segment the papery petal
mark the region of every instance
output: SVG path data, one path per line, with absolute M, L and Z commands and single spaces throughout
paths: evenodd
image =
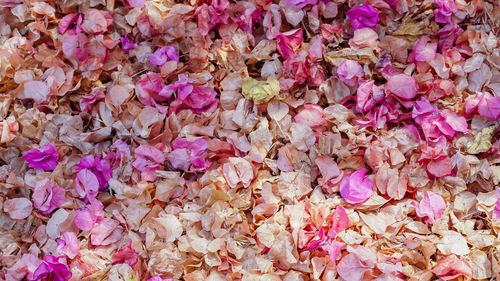
M 118 228 L 119 222 L 110 218 L 104 218 L 99 222 L 98 222 L 92 230 L 91 235 L 91 244 L 95 246 L 99 246 L 100 245 L 104 246 L 109 245 L 116 242 L 121 238 L 122 232 L 120 228 Z
M 30 168 L 34 168 L 41 169 L 46 171 L 50 171 L 55 169 L 57 165 L 57 160 L 59 159 L 59 155 L 56 148 L 52 144 L 48 143 L 39 149 L 31 149 L 25 153 L 25 155 L 21 158 L 26 161 L 27 161 Z
M 104 10 L 100 10 L 91 8 L 85 10 L 84 15 L 84 20 L 81 27 L 84 32 L 88 34 L 101 34 L 107 31 L 109 26 L 113 23 L 113 17 L 109 11 Z
M 358 62 L 351 60 L 344 60 L 337 68 L 337 74 L 340 80 L 345 84 L 351 87 L 355 86 L 357 84 L 358 80 L 359 79 L 363 78 L 364 74 L 363 68 L 361 66 Z
M 75 179 L 75 188 L 80 198 L 89 197 L 94 197 L 98 194 L 100 185 L 98 180 L 94 173 L 93 173 L 88 169 L 83 169 L 77 173 L 77 175 Z
M 412 53 L 410 54 L 408 58 L 408 62 L 414 63 L 419 62 L 428 62 L 432 60 L 433 60 L 436 55 L 437 47 L 437 43 L 431 42 L 430 38 L 427 36 L 423 36 L 414 44 Z
M 323 126 L 327 124 L 327 122 L 325 118 L 324 120 L 323 113 L 324 109 L 321 106 L 313 104 L 306 104 L 305 106 L 304 104 L 304 109 L 297 114 L 294 118 L 295 122 L 303 124 L 308 126 L 312 128 L 315 128 Z
M 443 280 L 451 280 L 463 275 L 471 277 L 472 275 L 472 269 L 468 262 L 463 258 L 459 259 L 456 255 L 451 255 L 446 257 L 439 262 L 431 271 Z
M 37 183 L 32 196 L 34 207 L 38 209 L 42 214 L 47 214 L 51 213 L 54 209 L 59 208 L 63 203 L 65 199 L 65 190 L 61 187 L 55 185 L 51 183 L 49 179 L 45 179 Z
M 369 5 L 363 5 L 354 7 L 345 13 L 353 25 L 354 30 L 362 28 L 367 27 L 374 29 L 376 25 L 379 20 L 379 13 L 373 6 Z
M 125 247 L 119 249 L 116 253 L 112 255 L 111 259 L 113 264 L 125 263 L 129 265 L 132 269 L 134 268 L 138 261 L 139 254 L 133 249 L 132 248 L 132 241 L 130 240 Z
M 65 255 L 69 258 L 72 259 L 76 257 L 79 253 L 80 248 L 79 241 L 75 233 L 73 232 L 62 232 L 63 239 L 57 239 L 57 247 L 56 251 L 59 256 L 61 255 Z
M 361 203 L 369 199 L 374 193 L 372 188 L 373 184 L 371 180 L 367 178 L 365 180 L 364 176 L 367 171 L 365 170 L 359 170 L 348 176 L 344 177 L 340 185 L 340 192 L 343 198 L 350 204 L 356 204 Z
M 426 222 L 431 223 L 431 224 L 442 218 L 444 211 L 446 208 L 446 204 L 444 200 L 440 194 L 427 191 L 424 196 L 424 197 L 419 203 L 416 209 L 416 212 L 419 217 L 426 217 Z
M 26 198 L 14 198 L 12 199 L 8 199 L 4 201 L 3 206 L 3 211 L 8 214 L 11 219 L 19 220 L 27 218 L 31 213 L 32 211 L 32 206 L 33 206 L 30 200 Z
M 385 85 L 385 89 L 386 93 L 392 93 L 401 98 L 406 99 L 411 99 L 416 96 L 419 89 L 417 82 L 414 78 L 408 75 L 404 74 L 399 74 L 394 76 L 390 77 Z

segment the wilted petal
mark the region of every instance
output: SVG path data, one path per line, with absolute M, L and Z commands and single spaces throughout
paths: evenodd
M 420 217 L 426 217 L 426 223 L 433 223 L 438 220 L 442 218 L 444 211 L 446 208 L 446 204 L 440 194 L 427 191 L 424 196 L 424 197 L 419 203 L 416 209 L 417 215 Z
M 367 172 L 366 170 L 359 170 L 348 176 L 344 177 L 340 185 L 340 192 L 342 196 L 348 203 L 352 204 L 356 204 L 361 203 L 369 199 L 374 193 L 372 187 L 373 185 L 370 179 L 364 177 Z
M 32 204 L 30 200 L 26 198 L 16 198 L 12 199 L 6 199 L 3 205 L 3 210 L 8 214 L 11 219 L 21 220 L 26 218 L 31 214 L 32 210 Z
M 41 169 L 46 171 L 50 171 L 56 169 L 58 158 L 59 160 L 59 155 L 56 148 L 52 144 L 48 143 L 39 149 L 31 149 L 25 153 L 25 155 L 21 158 L 26 161 L 27 161 L 30 168 L 34 168 Z

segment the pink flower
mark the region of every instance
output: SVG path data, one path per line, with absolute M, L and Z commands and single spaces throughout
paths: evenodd
M 376 25 L 379 20 L 379 13 L 373 6 L 369 5 L 363 5 L 354 7 L 345 13 L 353 25 L 354 30 L 362 28 L 367 27 L 374 29 Z
M 64 281 L 68 280 L 73 276 L 66 262 L 66 258 L 62 256 L 61 257 L 57 257 L 50 255 L 46 255 L 43 261 L 34 272 L 32 280 L 43 280 Z
M 294 5 L 301 9 L 308 5 L 316 5 L 318 1 L 319 0 L 285 0 L 286 3 L 290 5 Z
M 85 209 L 80 210 L 76 210 L 76 215 L 74 219 L 74 224 L 80 229 L 84 231 L 90 231 L 94 226 L 96 222 L 103 218 L 104 214 L 104 207 L 102 203 L 98 200 L 92 197 L 88 198 L 90 204 L 87 205 Z
M 138 261 L 139 254 L 131 247 L 132 243 L 130 239 L 126 246 L 120 249 L 114 254 L 112 255 L 111 259 L 113 264 L 118 264 L 125 263 L 127 264 L 133 269 Z
M 58 159 L 59 159 L 59 155 L 56 148 L 52 144 L 48 143 L 43 146 L 39 149 L 31 149 L 25 153 L 22 159 L 28 162 L 28 166 L 31 168 L 35 168 L 40 169 L 47 171 L 51 171 L 56 168 Z
M 370 179 L 364 177 L 367 172 L 366 170 L 359 170 L 348 176 L 343 178 L 340 184 L 340 193 L 343 198 L 350 204 L 356 204 L 361 203 L 369 199 L 374 193 L 372 188 L 373 184 Z
M 165 159 L 164 153 L 158 149 L 152 146 L 146 145 L 141 145 L 135 149 L 136 159 L 132 164 L 132 166 L 141 172 L 141 178 L 147 181 L 152 181 L 156 180 L 156 175 L 155 171 L 161 168 Z
M 487 92 L 479 92 L 473 97 L 471 97 L 466 100 L 465 110 L 466 108 L 466 114 L 469 115 L 477 110 L 477 111 L 481 116 L 485 116 L 493 119 L 497 119 L 500 115 L 500 97 L 494 96 Z
M 156 50 L 153 54 L 149 55 L 149 62 L 152 64 L 160 66 L 164 65 L 167 61 L 172 60 L 178 62 L 179 62 L 179 57 L 176 49 L 170 46 L 166 46 Z
M 351 60 L 345 60 L 338 66 L 337 70 L 337 74 L 340 80 L 345 84 L 351 87 L 354 87 L 358 82 L 358 80 L 363 78 L 364 77 L 364 73 L 363 69 L 359 63 L 355 61 Z
M 127 35 L 129 34 L 127 33 L 122 37 L 121 36 L 120 40 L 122 47 L 123 50 L 128 52 L 129 51 L 137 47 L 137 44 L 129 39 Z
M 363 113 L 368 111 L 374 107 L 378 103 L 384 100 L 385 96 L 383 88 L 380 86 L 374 85 L 374 80 L 368 81 L 362 81 L 359 86 L 356 93 L 356 110 Z
M 434 267 L 431 271 L 438 276 L 441 280 L 452 280 L 460 276 L 460 275 L 464 275 L 470 277 L 472 276 L 472 269 L 468 262 L 463 258 L 459 258 L 455 255 L 451 255 L 444 258 L 440 261 Z
M 423 36 L 414 44 L 412 53 L 408 56 L 408 62 L 412 63 L 421 62 L 428 62 L 435 58 L 437 47 L 437 43 L 431 41 L 429 37 L 427 36 Z
M 440 194 L 427 191 L 425 194 L 423 199 L 421 200 L 416 208 L 416 212 L 418 216 L 422 218 L 426 217 L 425 221 L 431 224 L 441 219 L 446 208 L 446 204 L 444 200 Z
M 140 80 L 136 84 L 135 90 L 138 100 L 143 104 L 147 106 L 154 107 L 161 109 L 163 106 L 157 104 L 157 102 L 165 101 L 169 98 L 159 94 L 165 87 L 161 75 L 157 73 L 149 72 L 149 73 L 142 75 Z
M 104 218 L 94 226 L 91 232 L 91 244 L 95 246 L 104 246 L 112 244 L 120 240 L 122 235 L 122 228 L 119 228 L 119 222 L 113 219 L 109 218 Z
M 88 94 L 80 98 L 80 103 L 79 101 L 81 111 L 84 112 L 89 112 L 97 101 L 105 98 L 105 94 L 103 88 L 99 87 L 96 87 L 92 89 L 91 93 Z
M 57 255 L 61 256 L 64 255 L 71 259 L 72 259 L 79 255 L 80 245 L 79 246 L 79 241 L 75 233 L 73 232 L 62 232 L 63 239 L 58 239 L 56 240 L 57 244 L 57 250 L 56 248 Z
M 167 156 L 167 157 L 174 168 L 186 171 L 200 171 L 205 169 L 209 167 L 210 163 L 205 161 L 205 156 L 204 152 L 206 151 L 208 144 L 206 140 L 202 138 L 180 138 L 178 137 L 172 141 L 171 145 L 172 151 Z
M 37 183 L 32 196 L 34 207 L 38 209 L 42 214 L 47 214 L 51 213 L 54 209 L 59 208 L 63 203 L 65 199 L 65 191 L 62 187 L 52 184 L 48 178 L 47 178 Z
M 303 39 L 303 32 L 301 28 L 297 29 L 291 30 L 287 32 L 278 34 L 275 39 L 277 39 L 277 49 L 285 60 L 292 58 L 295 56 L 294 48 L 298 47 L 302 43 Z
M 417 82 L 414 78 L 406 74 L 398 74 L 390 77 L 385 85 L 385 90 L 387 94 L 392 93 L 397 96 L 404 99 L 411 99 L 416 96 L 419 89 Z

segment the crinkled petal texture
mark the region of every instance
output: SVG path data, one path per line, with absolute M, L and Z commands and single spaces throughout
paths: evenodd
M 379 20 L 379 11 L 374 8 L 373 6 L 369 5 L 363 5 L 354 7 L 345 13 L 351 22 L 354 29 L 355 30 L 366 27 L 372 28 L 374 29 Z
M 350 204 L 356 204 L 361 203 L 369 199 L 374 193 L 373 189 L 373 185 L 372 181 L 368 178 L 363 178 L 367 172 L 366 170 L 359 170 L 348 176 L 343 178 L 340 184 L 340 192 L 342 197 Z
M 468 99 L 467 99 L 465 107 L 466 113 L 469 115 L 476 111 L 482 116 L 485 116 L 493 119 L 497 119 L 500 115 L 500 97 L 494 96 L 487 92 L 479 92 L 474 96 Z
M 358 281 L 363 280 L 364 273 L 372 270 L 377 262 L 376 254 L 369 249 L 365 247 L 360 245 L 354 246 L 348 246 L 347 249 L 350 253 L 343 257 L 340 261 L 337 266 L 337 271 L 340 276 L 345 280 L 354 281 Z
M 462 275 L 470 277 L 472 276 L 472 269 L 468 262 L 463 258 L 459 259 L 456 255 L 452 254 L 452 255 L 446 257 L 439 262 L 431 271 L 443 280 L 451 280 L 456 278 Z
M 112 255 L 111 259 L 113 264 L 125 263 L 129 265 L 132 269 L 134 268 L 138 261 L 139 254 L 133 249 L 132 248 L 132 241 L 130 240 L 125 247 L 119 249 L 116 253 Z
M 446 204 L 444 200 L 440 194 L 428 191 L 424 194 L 424 197 L 419 203 L 416 208 L 416 212 L 419 217 L 426 218 L 426 223 L 433 223 L 442 218 L 443 215 L 446 208 Z
M 492 218 L 496 219 L 500 219 L 500 189 L 497 189 L 497 200 L 495 206 L 495 207 L 492 214 Z
M 8 280 L 12 280 L 19 281 L 24 280 L 25 276 L 29 280 L 33 280 L 33 274 L 38 267 L 42 262 L 39 258 L 31 254 L 23 254 L 21 258 L 11 267 L 6 270 L 5 279 Z
M 136 159 L 132 164 L 132 166 L 141 172 L 141 176 L 144 180 L 149 181 L 154 181 L 156 178 L 156 173 L 155 175 L 156 170 L 160 169 L 163 164 L 165 160 L 165 156 L 163 152 L 155 147 L 147 145 L 141 145 L 135 149 Z
M 97 178 L 94 173 L 88 169 L 83 169 L 78 172 L 75 179 L 75 189 L 78 194 L 81 198 L 90 197 L 94 197 L 98 194 L 99 190 L 99 182 Z
M 43 214 L 47 214 L 51 213 L 54 209 L 59 208 L 63 203 L 65 199 L 65 191 L 62 187 L 52 184 L 48 178 L 37 183 L 32 196 L 33 203 L 35 208 L 39 210 Z
M 429 62 L 434 59 L 436 55 L 437 47 L 437 43 L 431 41 L 429 37 L 427 36 L 423 36 L 414 44 L 412 53 L 408 56 L 408 62 L 414 63 L 421 62 Z
M 308 126 L 312 128 L 318 128 L 323 126 L 327 124 L 327 122 L 323 115 L 324 115 L 324 110 L 321 106 L 313 104 L 306 104 L 305 106 L 304 104 L 304 109 L 300 111 L 296 116 L 295 114 L 294 120 L 298 123 L 300 123 Z
M 167 61 L 172 60 L 178 62 L 179 62 L 179 57 L 176 49 L 170 46 L 166 46 L 157 50 L 152 54 L 148 57 L 151 64 L 152 64 L 160 66 L 164 65 Z
M 178 137 L 172 141 L 171 145 L 172 151 L 166 156 L 174 168 L 186 171 L 199 171 L 204 170 L 210 166 L 210 163 L 206 161 L 206 157 L 205 152 L 208 146 L 208 142 L 203 138 L 200 137 L 196 138 L 192 137 L 188 138 L 182 138 Z M 252 179 L 253 177 L 253 171 L 252 173 Z
M 109 27 L 113 22 L 113 17 L 109 11 L 105 10 L 100 10 L 92 8 L 88 8 L 84 13 L 84 20 L 81 27 L 84 32 L 88 34 L 101 34 L 107 31 Z
M 103 218 L 104 214 L 104 207 L 102 203 L 98 200 L 92 197 L 87 198 L 90 203 L 85 207 L 87 208 L 80 210 L 76 210 L 76 215 L 74 219 L 74 224 L 80 229 L 84 231 L 90 231 L 94 226 L 97 221 Z
M 317 4 L 318 0 L 286 0 L 286 3 L 290 5 L 294 5 L 301 9 L 308 5 L 313 5 Z
M 391 93 L 403 99 L 411 99 L 415 97 L 419 89 L 417 82 L 414 78 L 406 74 L 398 74 L 390 77 L 384 87 L 387 94 Z
M 170 278 L 164 279 L 159 276 L 155 276 L 150 278 L 146 281 L 172 281 L 174 280 Z
M 39 149 L 31 149 L 25 153 L 25 155 L 21 158 L 27 162 L 30 168 L 34 168 L 41 169 L 47 171 L 51 171 L 56 168 L 58 159 L 59 159 L 59 155 L 56 148 L 52 144 L 48 143 Z
M 122 234 L 122 229 L 123 228 L 119 227 L 120 223 L 114 219 L 108 218 L 104 218 L 99 222 L 98 222 L 92 230 L 91 235 L 91 244 L 95 246 L 104 246 L 112 244 L 116 242 L 121 238 Z
M 64 281 L 68 280 L 73 276 L 66 262 L 66 258 L 62 256 L 61 257 L 57 257 L 50 255 L 46 255 L 43 261 L 34 272 L 32 280 L 45 280 Z
M 351 60 L 344 60 L 337 68 L 337 74 L 340 80 L 345 84 L 351 87 L 355 86 L 358 82 L 358 80 L 364 77 L 364 73 L 363 69 L 359 63 L 355 61 Z
M 9 199 L 5 200 L 3 204 L 3 208 L 4 212 L 8 214 L 11 219 L 19 220 L 27 218 L 31 213 L 33 207 L 32 203 L 29 199 L 25 198 L 15 198 L 13 199 Z
M 79 246 L 79 241 L 76 234 L 73 232 L 61 232 L 63 239 L 57 239 L 57 247 L 56 252 L 58 256 L 64 255 L 71 259 L 72 259 L 79 255 L 80 245 Z
M 300 27 L 299 29 L 291 30 L 287 32 L 278 34 L 276 37 L 277 41 L 277 49 L 285 60 L 295 57 L 295 53 L 294 49 L 302 43 L 303 39 L 303 31 Z

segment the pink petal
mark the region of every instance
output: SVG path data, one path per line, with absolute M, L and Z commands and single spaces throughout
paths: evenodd
M 39 81 L 27 81 L 29 82 L 25 82 L 23 86 L 23 90 L 19 93 L 17 97 L 20 99 L 32 99 L 36 104 L 40 104 L 46 102 L 49 94 L 50 90 L 48 86 L 45 82 Z
M 72 259 L 79 255 L 79 252 L 80 248 L 79 241 L 75 233 L 73 232 L 62 232 L 63 239 L 57 239 L 57 250 L 56 248 L 57 255 L 65 255 L 69 258 Z
M 332 158 L 324 156 L 320 156 L 315 159 L 315 162 L 318 167 L 323 178 L 320 180 L 324 183 L 331 179 L 335 178 L 341 175 L 341 171 L 338 169 L 337 164 Z
M 355 61 L 351 60 L 344 60 L 337 68 L 337 74 L 340 80 L 345 84 L 351 87 L 355 86 L 358 82 L 358 79 L 360 79 L 364 77 L 364 73 L 363 69 L 359 63 Z
M 104 218 L 99 222 L 98 222 L 92 230 L 91 235 L 91 244 L 95 246 L 99 246 L 100 245 L 104 246 L 109 245 L 116 242 L 121 238 L 122 232 L 120 228 L 118 228 L 119 222 L 113 219 L 109 218 Z
M 371 180 L 363 177 L 368 172 L 365 170 L 358 170 L 351 175 L 344 177 L 340 185 L 340 192 L 342 197 L 350 204 L 356 204 L 361 203 L 369 199 L 374 193 L 372 188 L 373 184 Z
M 127 0 L 127 2 L 131 7 L 136 8 L 143 8 L 145 4 L 145 1 L 147 0 Z
M 345 13 L 353 25 L 354 30 L 362 28 L 367 27 L 374 29 L 376 25 L 379 20 L 379 12 L 373 6 L 369 5 L 363 5 L 354 7 Z
M 294 118 L 295 122 L 303 124 L 308 126 L 312 128 L 315 128 L 323 126 L 327 124 L 327 122 L 325 118 L 324 120 L 323 114 L 324 110 L 321 106 L 313 104 L 306 104 L 305 106 L 304 104 L 304 109 L 297 114 Z
M 88 169 L 84 169 L 80 171 L 79 171 L 75 179 L 75 188 L 80 198 L 89 197 L 94 197 L 98 194 L 100 185 L 98 180 L 94 173 L 93 173 Z
M 500 189 L 497 189 L 497 198 L 498 198 L 496 202 L 495 207 L 492 214 L 492 218 L 495 219 L 500 219 Z
M 331 239 L 334 239 L 338 233 L 348 228 L 349 223 L 349 219 L 345 210 L 342 206 L 337 206 L 334 215 L 332 216 L 330 229 L 328 233 L 328 237 Z
M 9 199 L 5 200 L 3 208 L 6 213 L 8 214 L 11 219 L 14 219 L 18 220 L 27 218 L 31 213 L 32 211 L 32 203 L 29 199 L 25 198 L 15 198 L 13 199 Z
M 337 259 L 340 254 L 342 250 L 345 246 L 346 245 L 345 243 L 334 240 L 333 240 L 324 245 L 320 248 L 322 249 L 327 252 L 328 252 L 330 260 L 333 263 L 331 264 L 335 264 Z
M 437 47 L 437 43 L 433 43 L 428 36 L 423 36 L 414 44 L 412 53 L 410 54 L 408 58 L 408 62 L 414 63 L 417 62 L 428 62 L 434 59 L 434 58 L 436 54 Z
M 47 214 L 51 213 L 54 209 L 59 208 L 63 203 L 65 199 L 65 190 L 61 187 L 55 185 L 51 183 L 48 178 L 37 183 L 32 196 L 33 203 L 35 208 L 39 210 L 43 214 Z
M 417 82 L 414 78 L 406 74 L 398 74 L 390 77 L 385 85 L 385 89 L 386 93 L 392 93 L 401 98 L 406 99 L 411 99 L 415 97 L 419 89 Z
M 109 26 L 113 23 L 113 17 L 110 12 L 104 10 L 100 10 L 92 8 L 88 8 L 84 13 L 84 20 L 81 27 L 84 32 L 88 34 L 101 34 L 107 31 Z
M 21 158 L 26 161 L 27 161 L 30 168 L 34 168 L 41 169 L 46 171 L 50 171 L 56 169 L 58 158 L 59 160 L 59 155 L 56 148 L 52 144 L 48 143 L 39 149 L 31 149 L 25 153 L 25 155 Z
M 294 5 L 301 9 L 308 5 L 313 5 L 317 4 L 318 0 L 285 0 L 287 4 L 292 5 Z
M 446 123 L 450 125 L 453 129 L 453 130 L 461 132 L 467 132 L 468 130 L 468 125 L 466 120 L 465 117 L 459 115 L 452 111 L 446 109 L 442 111 L 441 112 L 442 116 L 444 116 L 446 120 Z
M 432 175 L 436 177 L 442 177 L 451 174 L 452 168 L 452 164 L 451 160 L 448 156 L 444 156 L 435 160 L 431 160 L 427 165 L 427 171 Z
M 302 43 L 303 39 L 303 32 L 301 28 L 293 30 L 280 34 L 276 37 L 277 41 L 277 49 L 285 60 L 292 58 L 295 56 L 294 48 L 298 47 Z
M 61 18 L 61 20 L 59 21 L 57 29 L 60 34 L 64 34 L 71 24 L 76 23 L 79 15 L 79 13 L 70 13 Z
M 442 217 L 446 208 L 446 204 L 444 200 L 440 194 L 427 191 L 424 196 L 424 197 L 419 203 L 416 209 L 416 212 L 419 217 L 426 217 L 426 223 L 433 223 L 442 218 Z
M 117 264 L 124 263 L 128 264 L 132 269 L 134 268 L 138 261 L 139 254 L 131 247 L 132 243 L 132 242 L 130 239 L 126 246 L 120 249 L 114 254 L 112 255 L 111 259 L 113 264 Z
M 456 255 L 451 255 L 446 257 L 439 262 L 431 271 L 443 280 L 451 280 L 463 275 L 470 277 L 472 276 L 472 269 L 468 262 L 463 258 L 459 259 Z

